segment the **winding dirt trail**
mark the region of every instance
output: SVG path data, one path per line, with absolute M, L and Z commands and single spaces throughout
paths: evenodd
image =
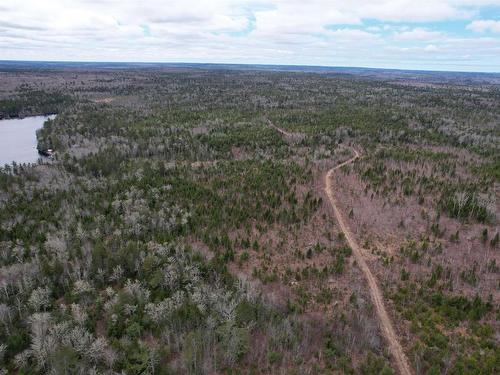
M 344 234 L 348 244 L 352 250 L 356 260 L 365 276 L 368 283 L 370 293 L 380 325 L 382 333 L 388 343 L 389 349 L 396 363 L 399 373 L 405 375 L 411 375 L 412 373 L 407 359 L 399 342 L 390 319 L 387 313 L 381 292 L 378 286 L 377 282 L 364 258 L 363 253 L 360 247 L 357 243 L 338 206 L 337 201 L 333 193 L 332 182 L 332 177 L 335 171 L 346 165 L 351 164 L 361 156 L 354 148 L 355 156 L 348 160 L 330 169 L 325 176 L 325 190 L 338 222 L 341 229 Z
M 332 180 L 333 175 L 336 171 L 344 166 L 355 162 L 360 156 L 358 151 L 352 148 L 355 155 L 350 159 L 337 165 L 329 170 L 325 176 L 324 187 L 325 185 L 325 192 L 329 200 L 340 227 L 345 236 L 347 243 L 351 248 L 355 257 L 356 261 L 364 274 L 368 284 L 370 296 L 375 307 L 375 311 L 380 324 L 381 331 L 387 342 L 389 350 L 397 366 L 399 374 L 406 375 L 412 375 L 412 371 L 405 354 L 395 332 L 390 318 L 386 310 L 381 291 L 364 257 L 362 249 L 357 243 L 338 206 L 337 201 L 333 193 Z M 273 128 L 285 137 L 291 137 L 295 134 L 286 131 L 273 124 L 269 119 L 267 119 L 268 125 Z
M 273 128 L 281 134 L 287 137 L 293 137 L 293 133 L 288 132 L 280 128 L 275 125 L 269 120 L 267 118 L 268 125 Z

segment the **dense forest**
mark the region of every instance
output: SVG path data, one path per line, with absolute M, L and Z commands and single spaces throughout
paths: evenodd
M 18 118 L 27 115 L 39 115 L 56 114 L 72 103 L 72 97 L 57 92 L 53 92 L 49 94 L 46 92 L 26 89 L 11 97 L 0 100 L 0 119 L 5 118 Z
M 379 327 L 365 279 L 328 204 L 322 182 L 326 171 L 360 151 L 362 157 L 335 174 L 335 193 L 377 279 L 404 351 L 415 374 L 494 374 L 500 372 L 500 226 L 500 84 L 486 81 L 439 79 L 438 75 L 411 77 L 348 74 L 181 68 L 79 69 L 74 67 L 31 70 L 27 67 L 0 75 L 0 118 L 57 113 L 37 134 L 39 147 L 55 149 L 55 158 L 35 165 L 8 164 L 0 169 L 0 373 L 239 374 L 391 374 L 397 371 Z

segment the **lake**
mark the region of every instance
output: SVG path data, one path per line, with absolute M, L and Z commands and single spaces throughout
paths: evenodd
M 36 130 L 41 129 L 46 119 L 53 119 L 55 115 L 48 116 L 34 116 L 21 119 L 10 119 L 0 120 L 0 168 L 6 164 L 10 164 L 14 161 L 19 164 L 24 163 L 36 163 L 40 157 L 37 150 Z

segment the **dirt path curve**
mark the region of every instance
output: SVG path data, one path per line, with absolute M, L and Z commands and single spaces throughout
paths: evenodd
M 286 131 L 280 128 L 275 125 L 269 120 L 267 118 L 268 125 L 273 128 L 277 131 L 283 135 L 287 137 L 293 137 L 294 134 Z
M 370 294 L 380 325 L 382 333 L 388 344 L 389 350 L 395 361 L 400 375 L 412 375 L 412 371 L 410 366 L 395 332 L 390 318 L 387 313 L 381 291 L 378 286 L 377 282 L 364 258 L 363 251 L 357 243 L 338 206 L 337 201 L 333 193 L 332 182 L 332 177 L 335 172 L 344 166 L 355 162 L 360 156 L 358 151 L 352 148 L 355 155 L 350 159 L 337 165 L 329 170 L 325 176 L 324 184 L 326 193 L 341 229 L 344 234 L 348 244 L 352 250 L 356 260 L 367 280 Z M 273 124 L 269 119 L 267 119 L 268 125 L 273 128 L 285 137 L 291 137 L 295 134 L 286 131 Z
M 333 193 L 332 182 L 332 177 L 335 171 L 346 165 L 351 164 L 361 156 L 354 148 L 355 156 L 329 170 L 325 177 L 325 191 L 328 197 L 340 227 L 345 236 L 348 244 L 352 250 L 356 260 L 365 276 L 368 282 L 369 290 L 381 328 L 382 333 L 388 343 L 390 352 L 395 360 L 399 373 L 403 375 L 411 375 L 412 373 L 407 359 L 399 342 L 391 322 L 390 318 L 387 313 L 381 292 L 378 286 L 377 282 L 365 260 L 362 250 L 357 243 L 338 206 L 337 201 Z

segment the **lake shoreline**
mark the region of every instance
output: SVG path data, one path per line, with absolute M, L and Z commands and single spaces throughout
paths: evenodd
M 28 118 L 34 117 L 38 117 L 43 116 L 43 117 L 56 116 L 59 114 L 54 112 L 47 113 L 37 112 L 33 112 L 25 115 L 10 117 L 6 116 L 2 117 L 0 114 L 0 121 L 7 120 L 22 120 Z
M 37 131 L 42 128 L 46 121 L 55 118 L 57 114 L 30 116 L 22 118 L 2 119 L 0 121 L 0 166 L 10 165 L 14 162 L 18 164 L 37 164 L 42 156 L 39 152 L 38 148 Z

